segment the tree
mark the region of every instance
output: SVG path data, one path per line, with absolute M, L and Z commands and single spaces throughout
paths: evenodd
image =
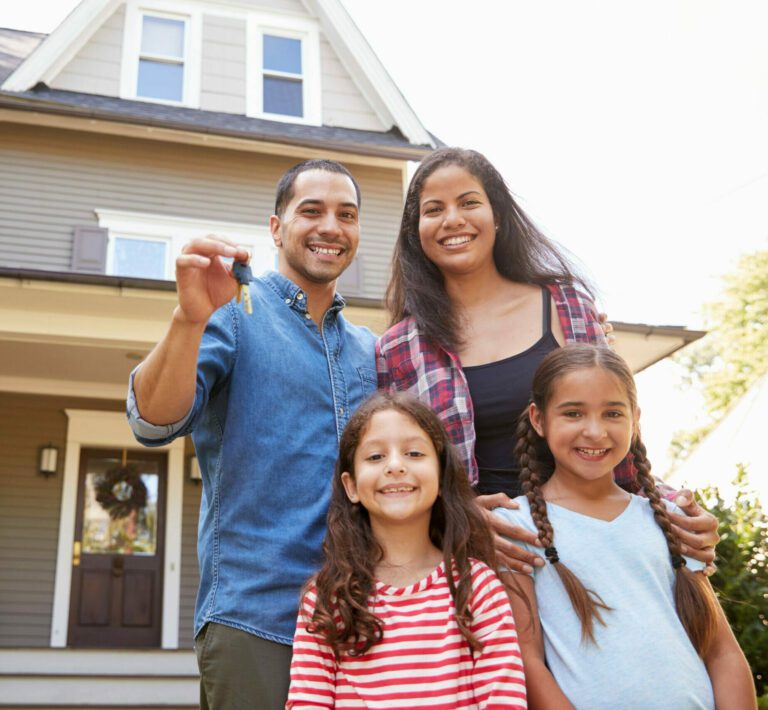
M 768 372 L 768 249 L 741 257 L 735 272 L 724 277 L 723 296 L 704 307 L 705 323 L 708 333 L 701 341 L 688 347 L 675 358 L 688 372 L 688 383 L 702 391 L 710 421 L 697 429 L 676 434 L 671 444 L 674 458 L 680 461 L 686 458 L 700 441 L 711 431 L 737 401 L 760 377 Z
M 700 492 L 704 505 L 718 517 L 721 538 L 717 548 L 717 571 L 710 579 L 736 637 L 751 667 L 758 695 L 762 696 L 760 708 L 768 706 L 768 518 L 754 494 L 748 490 L 747 477 L 744 467 L 740 465 L 734 484 L 736 491 L 734 502 L 727 506 L 716 488 L 706 488 Z

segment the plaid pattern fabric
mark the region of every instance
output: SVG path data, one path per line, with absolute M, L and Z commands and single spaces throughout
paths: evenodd
M 478 468 L 474 456 L 475 438 L 473 409 L 468 384 L 457 355 L 440 347 L 435 347 L 422 336 L 413 318 L 408 317 L 388 330 L 377 342 L 376 355 L 379 389 L 410 391 L 430 405 L 441 419 L 452 443 L 456 446 L 467 469 L 472 486 L 478 482 Z M 595 306 L 586 295 L 568 285 L 548 284 L 556 308 L 561 326 L 567 342 L 585 342 L 600 345 L 607 345 L 603 331 L 598 321 Z M 616 468 L 617 482 L 623 485 L 634 481 L 634 469 L 628 461 Z

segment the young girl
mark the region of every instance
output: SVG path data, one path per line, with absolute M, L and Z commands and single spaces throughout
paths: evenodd
M 376 393 L 352 416 L 342 436 L 328 516 L 328 531 L 324 545 L 325 564 L 309 584 L 300 610 L 294 642 L 288 708 L 476 708 L 527 707 L 523 670 L 512 613 L 503 587 L 493 571 L 494 557 L 491 535 L 473 496 L 466 475 L 435 413 L 411 395 Z
M 666 514 L 670 508 L 656 488 L 639 434 L 635 383 L 625 362 L 608 348 L 570 344 L 547 355 L 534 375 L 532 403 L 519 421 L 517 453 L 521 464 L 522 495 L 519 510 L 497 509 L 496 514 L 539 535 L 549 564 L 529 575 L 516 575 L 530 606 L 511 596 L 518 623 L 531 708 L 564 708 L 595 710 L 627 707 L 653 709 L 731 708 L 741 710 L 756 708 L 754 690 L 748 666 L 699 563 L 681 555 L 681 546 Z M 629 494 L 616 484 L 611 471 L 631 451 L 645 497 Z

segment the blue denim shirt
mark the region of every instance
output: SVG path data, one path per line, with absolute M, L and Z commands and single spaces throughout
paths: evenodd
M 191 432 L 202 472 L 203 487 L 198 534 L 200 578 L 195 617 L 195 636 L 207 621 L 226 624 L 279 643 L 292 644 L 301 586 L 319 567 L 338 440 L 351 412 L 376 388 L 373 333 L 348 323 L 340 313 L 345 303 L 338 295 L 324 317 L 322 332 L 308 315 L 305 293 L 280 273 L 270 272 L 251 282 L 252 316 L 232 301 L 214 313 L 204 334 L 199 358 L 195 402 L 186 417 L 175 425 L 155 426 L 142 420 L 136 406 L 132 379 L 128 399 L 128 418 L 137 440 L 146 446 L 161 445 Z

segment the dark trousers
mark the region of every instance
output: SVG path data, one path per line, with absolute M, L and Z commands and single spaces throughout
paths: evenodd
M 194 642 L 201 677 L 200 686 L 200 710 L 283 710 L 287 697 L 290 677 L 291 647 L 266 640 L 241 630 L 217 623 L 207 623 Z

